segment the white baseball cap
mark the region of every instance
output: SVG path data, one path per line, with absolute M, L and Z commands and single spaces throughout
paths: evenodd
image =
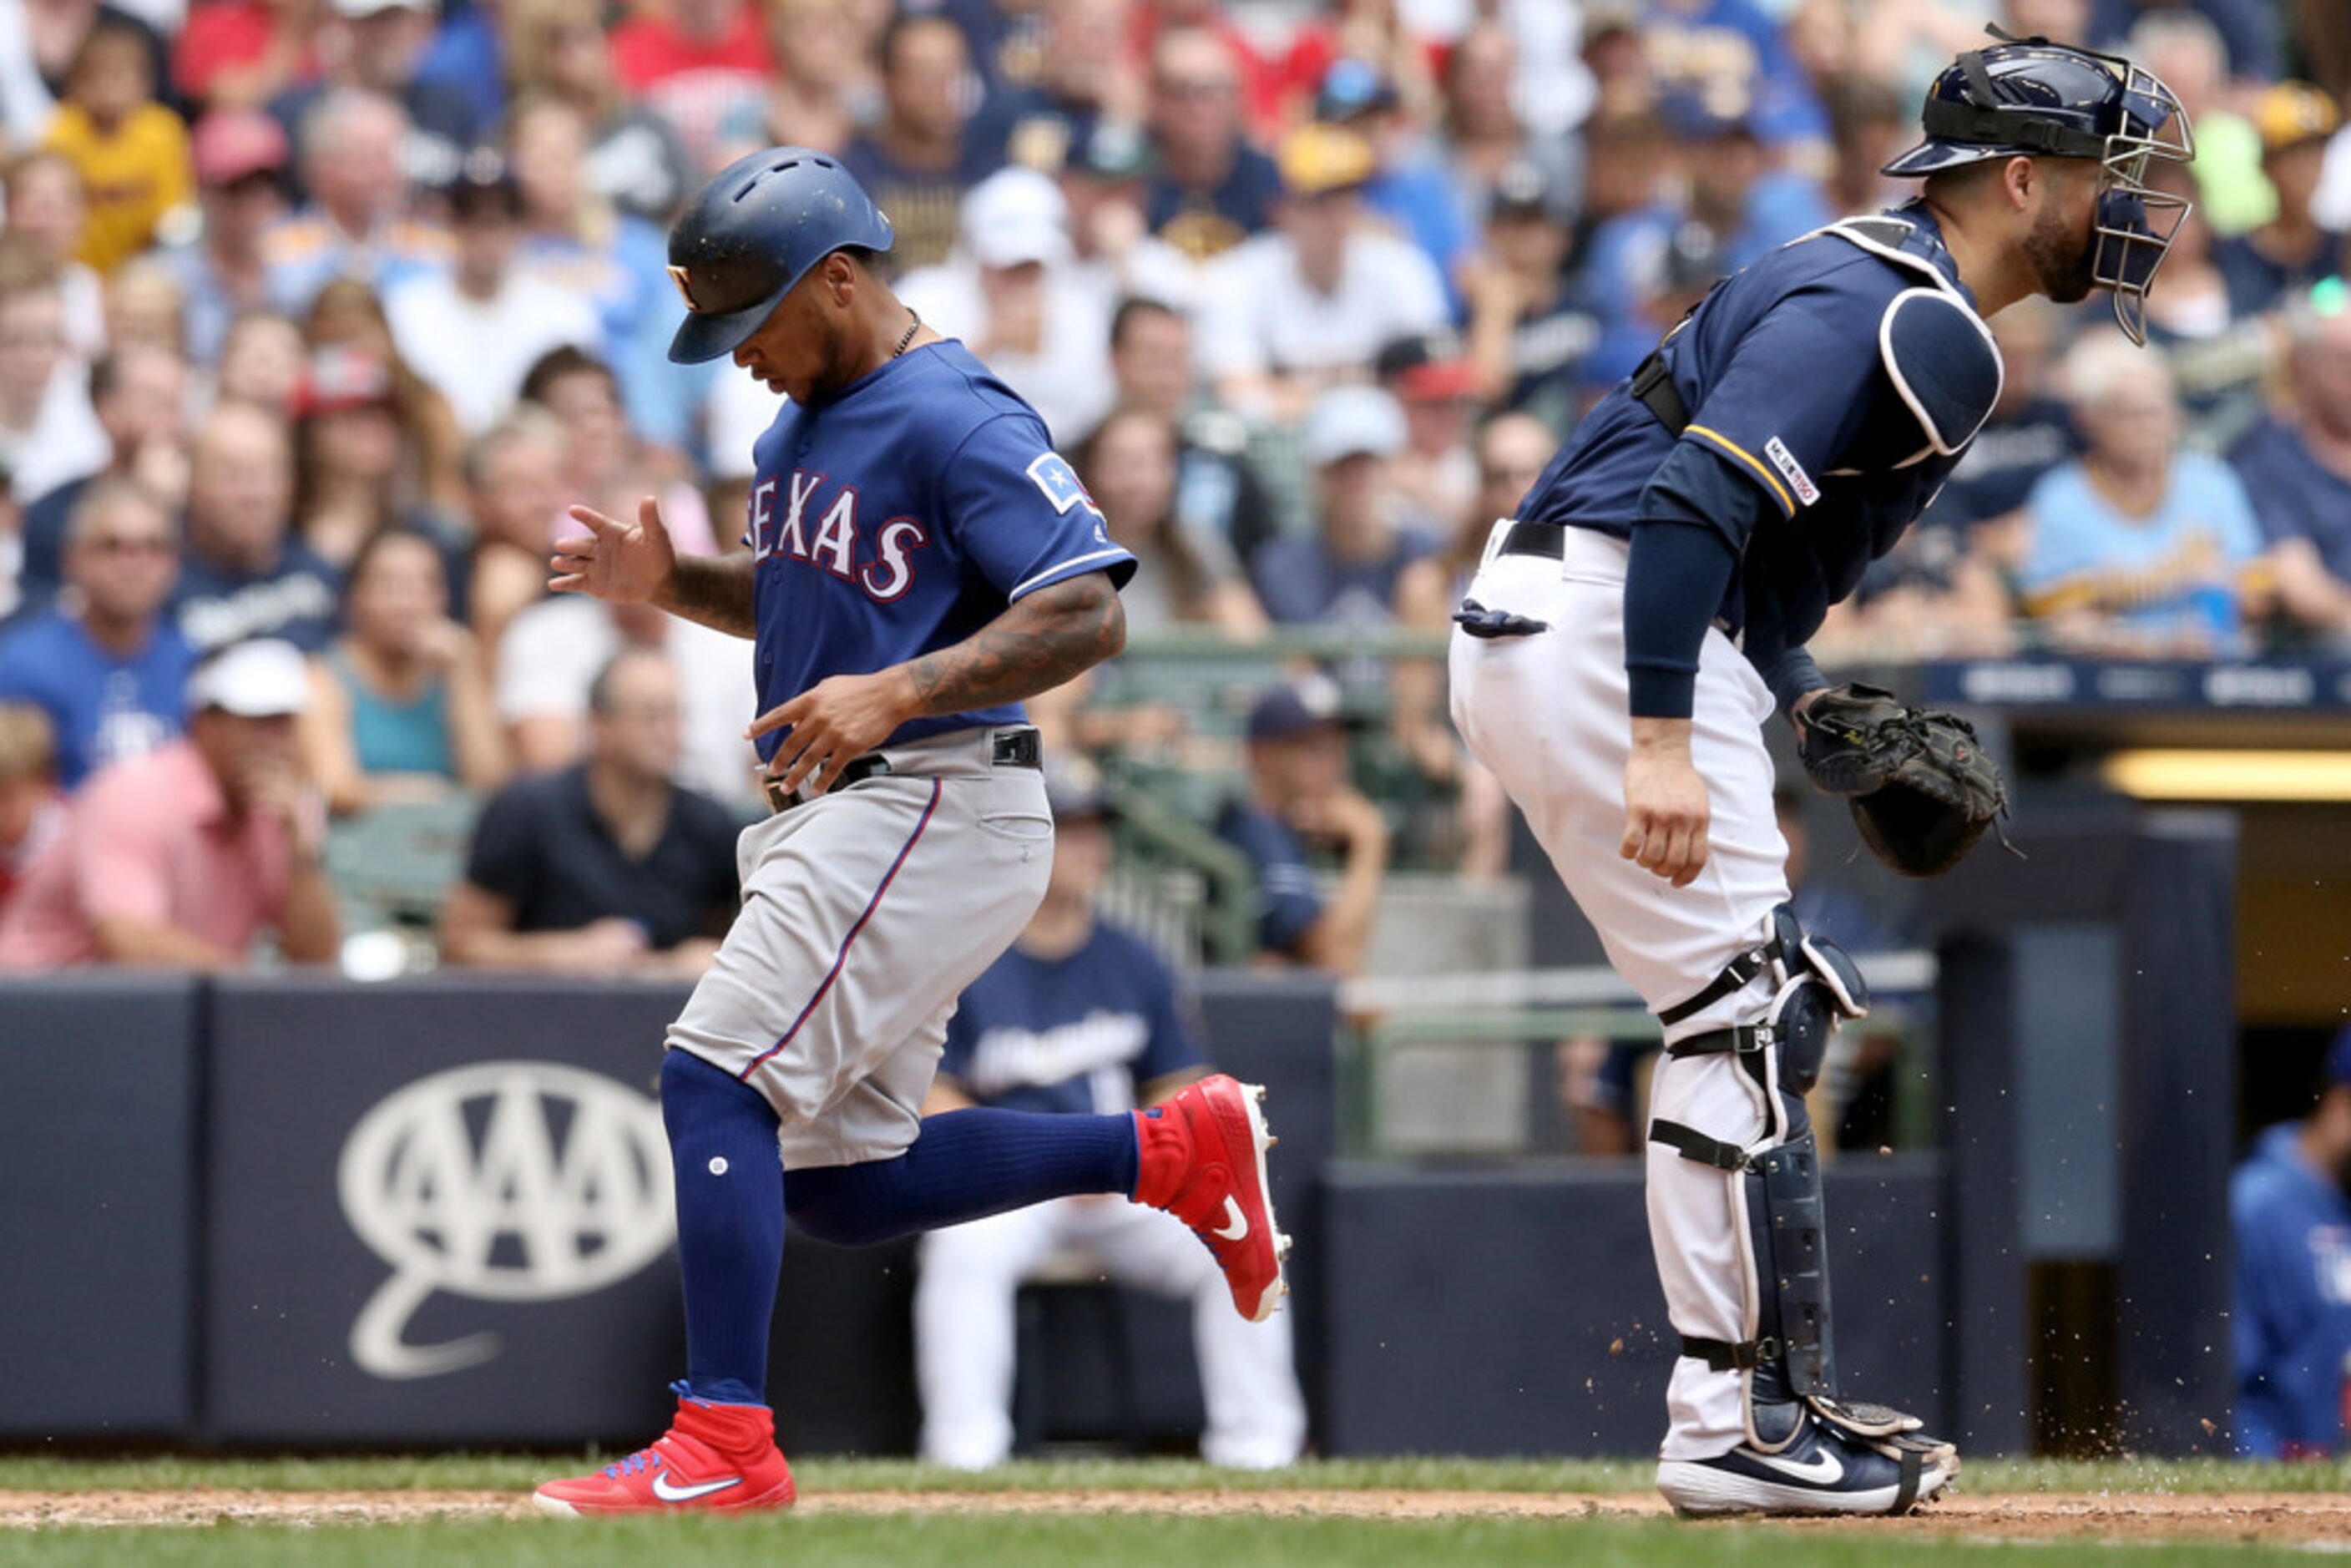
M 1029 263 L 1057 264 L 1071 255 L 1067 202 L 1055 181 L 1036 170 L 1016 165 L 1002 170 L 976 184 L 964 199 L 960 213 L 960 232 L 964 246 L 982 266 L 1000 269 Z
M 1394 396 L 1377 387 L 1344 384 L 1323 392 L 1309 411 L 1302 435 L 1303 455 L 1310 465 L 1318 468 L 1353 455 L 1393 456 L 1404 448 L 1407 436 L 1405 417 Z
M 201 664 L 189 679 L 185 695 L 191 713 L 216 707 L 243 717 L 265 717 L 297 715 L 306 708 L 309 693 L 307 664 L 301 652 L 288 642 L 273 639 L 256 639 L 230 645 Z

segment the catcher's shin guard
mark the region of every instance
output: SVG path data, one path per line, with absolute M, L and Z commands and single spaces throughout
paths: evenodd
M 1865 1015 L 1868 996 L 1856 966 L 1834 944 L 1810 936 L 1782 909 L 1771 939 L 1740 957 L 1750 977 L 1768 970 L 1780 983 L 1767 1013 L 1756 1021 L 1677 1040 L 1667 1049 L 1675 1061 L 1723 1056 L 1734 1066 L 1761 1124 L 1750 1139 L 1729 1142 L 1660 1113 L 1649 1134 L 1687 1159 L 1723 1172 L 1733 1225 L 1744 1331 L 1738 1338 L 1682 1334 L 1682 1354 L 1742 1379 L 1747 1446 L 1764 1454 L 1780 1452 L 1802 1436 L 1806 1409 L 1859 1439 L 1906 1447 L 1919 1423 L 1889 1410 L 1837 1401 L 1825 1224 L 1817 1144 L 1803 1097 L 1819 1081 L 1831 1035 L 1841 1021 Z

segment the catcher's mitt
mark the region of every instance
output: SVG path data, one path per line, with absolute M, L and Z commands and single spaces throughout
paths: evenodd
M 1877 687 L 1850 685 L 1823 691 L 1809 703 L 1801 724 L 1800 757 L 1816 786 L 1827 793 L 1847 799 L 1863 840 L 1881 860 L 1900 874 L 1920 877 L 1940 874 L 1959 863 L 2008 806 L 2002 779 L 1967 721 L 1949 712 L 1914 708 Z

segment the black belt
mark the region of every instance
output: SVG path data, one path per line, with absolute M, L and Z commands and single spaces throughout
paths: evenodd
M 1551 522 L 1522 520 L 1514 522 L 1505 533 L 1498 554 L 1505 555 L 1535 556 L 1558 560 L 1564 559 L 1567 526 Z
M 762 779 L 762 787 L 772 812 L 779 812 L 872 778 L 890 775 L 894 769 L 885 754 L 874 751 L 853 758 L 841 768 L 831 782 L 821 791 L 787 795 L 777 779 Z M 1042 766 L 1041 737 L 1038 729 L 1029 727 L 996 732 L 992 738 L 990 766 L 1038 769 Z

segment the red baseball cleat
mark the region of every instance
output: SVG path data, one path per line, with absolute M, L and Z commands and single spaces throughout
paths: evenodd
M 1188 1225 L 1212 1251 L 1226 1275 L 1238 1310 L 1251 1322 L 1265 1322 L 1288 1290 L 1281 1269 L 1292 1243 L 1276 1226 L 1267 1176 L 1265 1152 L 1277 1141 L 1268 1134 L 1260 1105 L 1266 1091 L 1218 1073 L 1188 1086 L 1157 1107 L 1135 1113 L 1141 1168 L 1134 1200 L 1169 1211 Z
M 741 1511 L 788 1508 L 796 1500 L 796 1489 L 787 1462 L 773 1440 L 773 1412 L 765 1406 L 720 1405 L 690 1397 L 682 1382 L 671 1385 L 680 1395 L 678 1413 L 669 1431 L 649 1447 L 588 1476 L 548 1482 L 535 1491 L 532 1501 L 540 1511 L 559 1517 L 690 1511 Z

